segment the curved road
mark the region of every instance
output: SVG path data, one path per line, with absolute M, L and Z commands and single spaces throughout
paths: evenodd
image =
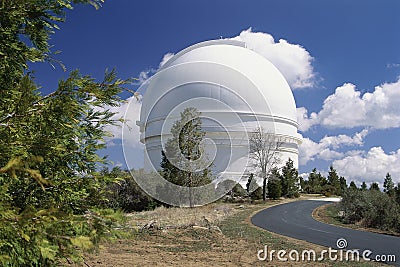
M 378 254 L 381 257 L 391 255 L 395 255 L 396 262 L 386 262 L 400 267 L 400 237 L 396 237 L 392 236 L 355 230 L 346 228 L 338 227 L 319 222 L 313 219 L 311 215 L 314 209 L 329 202 L 324 201 L 304 200 L 274 206 L 261 211 L 254 215 L 251 219 L 253 224 L 272 232 L 332 248 L 333 249 L 338 249 L 336 243 L 339 238 L 343 238 L 347 241 L 347 245 L 346 249 L 360 249 L 360 259 L 363 251 L 368 250 L 374 252 L 367 258 L 374 259 Z

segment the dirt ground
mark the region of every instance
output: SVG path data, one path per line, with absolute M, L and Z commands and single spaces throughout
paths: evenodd
M 303 262 L 259 261 L 256 253 L 266 245 L 276 249 L 313 249 L 320 251 L 325 248 L 316 245 L 272 234 L 251 225 L 250 218 L 255 212 L 269 206 L 292 200 L 283 200 L 275 202 L 255 205 L 248 203 L 231 204 L 219 203 L 193 209 L 165 208 L 159 208 L 153 211 L 129 214 L 129 223 L 135 233 L 132 237 L 102 244 L 102 248 L 98 253 L 86 255 L 84 261 L 80 266 L 180 266 L 388 266 L 375 263 L 338 263 L 326 261 L 322 262 Z M 153 225 L 147 229 L 146 225 Z
M 120 241 L 115 244 L 107 244 L 100 254 L 96 255 L 90 255 L 85 261 L 91 266 L 194 266 L 231 266 L 236 265 L 255 266 L 256 255 L 249 251 L 248 246 L 245 242 L 237 242 L 224 237 L 223 235 L 217 232 L 209 232 L 209 230 L 197 229 L 191 229 L 189 230 L 175 230 L 147 235 L 138 240 Z
M 153 211 L 129 214 L 131 224 L 137 227 L 138 234 L 132 239 L 117 240 L 116 242 L 103 244 L 104 248 L 99 253 L 87 255 L 84 262 L 88 266 L 236 266 L 256 266 L 257 262 L 256 251 L 251 251 L 247 242 L 226 237 L 218 226 L 222 220 L 250 207 L 246 204 L 214 204 L 209 206 L 199 207 L 194 209 L 164 208 L 159 208 Z M 143 229 L 144 225 L 156 221 L 155 229 Z

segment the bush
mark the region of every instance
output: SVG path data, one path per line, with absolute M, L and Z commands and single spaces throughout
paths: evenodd
M 366 227 L 370 227 L 384 230 L 400 232 L 400 206 L 396 203 L 395 198 L 391 197 L 387 194 L 376 190 L 364 190 L 348 189 L 344 192 L 342 201 L 340 203 L 339 208 L 344 211 L 343 221 L 346 223 L 360 223 Z
M 247 196 L 247 192 L 238 182 L 232 189 L 233 196 L 238 197 L 245 197 Z
M 267 186 L 268 190 L 268 194 L 269 198 L 273 199 L 277 199 L 281 197 L 282 191 L 280 180 L 276 179 L 269 179 Z
M 257 189 L 250 193 L 250 198 L 253 200 L 258 200 L 263 198 L 263 191 L 262 187 L 258 187 Z
M 106 185 L 106 191 L 105 198 L 100 201 L 99 205 L 105 208 L 110 208 L 115 210 L 120 209 L 126 212 L 149 210 L 153 209 L 160 204 L 154 199 L 148 195 L 141 189 L 128 171 L 124 171 L 117 167 L 110 172 L 106 170 L 102 170 L 102 175 L 109 176 L 117 181 Z M 132 170 L 133 175 L 136 171 Z

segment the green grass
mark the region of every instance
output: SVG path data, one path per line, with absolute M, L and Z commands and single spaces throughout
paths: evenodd
M 341 219 L 338 215 L 339 210 L 337 204 L 333 203 L 334 204 L 329 204 L 325 206 L 325 210 L 324 210 L 322 215 L 323 215 L 327 223 L 333 224 L 336 225 L 340 225 L 340 226 L 344 225 L 343 221 Z

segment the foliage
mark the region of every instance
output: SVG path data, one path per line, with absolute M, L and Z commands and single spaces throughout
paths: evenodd
M 217 196 L 221 196 L 221 195 L 225 196 L 225 200 L 228 201 L 243 200 L 243 198 L 248 196 L 248 194 L 247 190 L 242 187 L 241 184 L 229 179 L 227 179 L 220 182 L 218 183 L 215 192 Z
M 333 166 L 330 166 L 330 169 L 328 173 L 328 177 L 326 178 L 319 172 L 314 168 L 308 177 L 308 180 L 301 181 L 302 190 L 307 193 L 315 193 L 324 194 L 325 196 L 338 195 L 342 195 L 347 188 L 347 182 L 345 178 L 341 176 L 339 176 Z
M 246 190 L 248 194 L 255 189 L 254 185 L 256 181 L 255 180 L 254 175 L 255 174 L 251 173 L 250 174 L 247 181 L 246 186 Z
M 391 176 L 390 173 L 387 173 L 385 178 L 384 181 L 383 185 L 384 189 L 383 191 L 390 195 L 394 194 L 394 184 Z
M 216 191 L 218 195 L 228 195 L 232 196 L 233 192 L 232 191 L 233 188 L 236 184 L 236 182 L 232 180 L 228 179 L 227 179 L 218 183 L 217 186 Z
M 366 190 L 367 189 L 367 185 L 366 185 L 365 181 L 363 181 L 361 186 L 361 190 Z
M 396 201 L 400 206 L 400 181 L 394 189 L 394 193 L 395 192 L 393 195 L 393 196 L 396 200 Z
M 347 183 L 346 179 L 342 176 L 341 175 L 339 179 L 340 189 L 340 195 L 344 194 L 343 193 L 347 188 Z
M 268 194 L 269 198 L 275 199 L 279 199 L 282 195 L 282 186 L 280 178 L 281 176 L 278 171 L 277 169 L 274 169 L 271 174 L 270 179 L 269 177 L 267 186 L 268 190 Z
M 327 178 L 328 184 L 327 191 L 331 194 L 336 195 L 340 195 L 342 194 L 340 178 L 337 173 L 337 172 L 333 167 L 331 164 Z M 346 183 L 344 179 L 344 184 Z
M 255 190 L 250 193 L 250 195 L 249 195 L 252 200 L 256 200 L 263 199 L 264 195 L 263 194 L 263 188 L 259 186 Z
M 23 1 L 11 0 L 0 0 L 0 7 L 0 144 L 0 261 L 2 266 L 45 266 L 54 265 L 60 257 L 68 257 L 73 260 L 79 260 L 82 251 L 96 248 L 101 237 L 106 234 L 112 222 L 93 210 L 92 204 L 105 193 L 101 187 L 108 178 L 97 175 L 95 171 L 99 163 L 106 162 L 95 153 L 105 146 L 104 139 L 107 135 L 105 127 L 116 122 L 107 107 L 119 105 L 121 101 L 118 95 L 126 81 L 117 79 L 115 71 L 106 72 L 104 80 L 99 82 L 88 76 L 84 76 L 74 70 L 65 81 L 60 81 L 57 89 L 48 95 L 41 95 L 28 67 L 28 62 L 52 61 L 49 40 L 51 33 L 58 28 L 56 23 L 63 21 L 65 8 L 72 9 L 72 3 L 89 3 L 98 6 L 102 1 L 78 0 L 27 0 Z
M 339 208 L 344 211 L 344 217 L 343 219 L 345 223 L 358 223 L 366 227 L 371 227 L 386 230 L 400 232 L 400 205 L 397 203 L 395 198 L 378 190 L 360 190 L 348 189 L 343 193 L 343 198 L 339 205 Z
M 299 181 L 298 172 L 296 168 L 294 168 L 294 164 L 292 160 L 289 158 L 285 165 L 282 169 L 282 174 L 280 175 L 282 191 L 282 195 L 288 197 L 292 198 L 295 197 L 299 197 Z
M 160 205 L 158 202 L 144 192 L 137 184 L 132 176 L 140 175 L 140 171 L 130 170 L 132 171 L 123 170 L 119 167 L 115 167 L 110 171 L 104 168 L 101 172 L 101 175 L 109 178 L 112 182 L 104 186 L 106 189 L 106 193 L 103 199 L 98 201 L 100 202 L 96 205 L 106 208 L 110 208 L 116 210 L 122 210 L 125 212 L 140 211 L 147 210 L 151 210 Z
M 205 167 L 205 160 L 201 159 L 202 153 L 205 153 L 201 144 L 206 133 L 201 128 L 202 123 L 200 117 L 201 113 L 194 108 L 186 108 L 180 115 L 180 119 L 175 122 L 171 128 L 172 138 L 168 139 L 165 145 L 165 151 L 162 151 L 162 163 L 161 161 L 162 175 L 166 180 L 178 185 L 188 187 L 189 189 L 189 203 L 192 208 L 195 204 L 195 200 L 191 189 L 194 187 L 205 185 L 211 182 L 211 172 L 209 167 Z
M 280 158 L 279 151 L 283 143 L 281 139 L 274 134 L 270 132 L 266 132 L 262 127 L 258 127 L 250 133 L 249 141 L 250 147 L 250 152 L 249 156 L 252 161 L 251 166 L 252 167 L 259 170 L 260 176 L 263 180 L 263 200 L 266 201 L 267 187 L 267 182 L 268 176 L 272 169 L 277 166 L 280 162 Z
M 372 184 L 371 182 L 370 189 L 368 190 L 373 190 L 380 191 L 380 190 L 379 186 L 377 182 L 373 182 Z
M 307 193 L 323 193 L 326 187 L 327 183 L 327 181 L 325 177 L 319 172 L 317 174 L 317 170 L 315 167 L 309 175 L 307 180 L 303 180 L 302 183 L 302 190 Z
M 238 183 L 237 182 L 233 188 L 232 187 L 232 191 L 234 195 L 235 196 L 239 197 L 243 197 L 247 196 L 247 191 Z
M 358 189 L 357 186 L 354 181 L 351 181 L 349 187 L 351 189 Z

